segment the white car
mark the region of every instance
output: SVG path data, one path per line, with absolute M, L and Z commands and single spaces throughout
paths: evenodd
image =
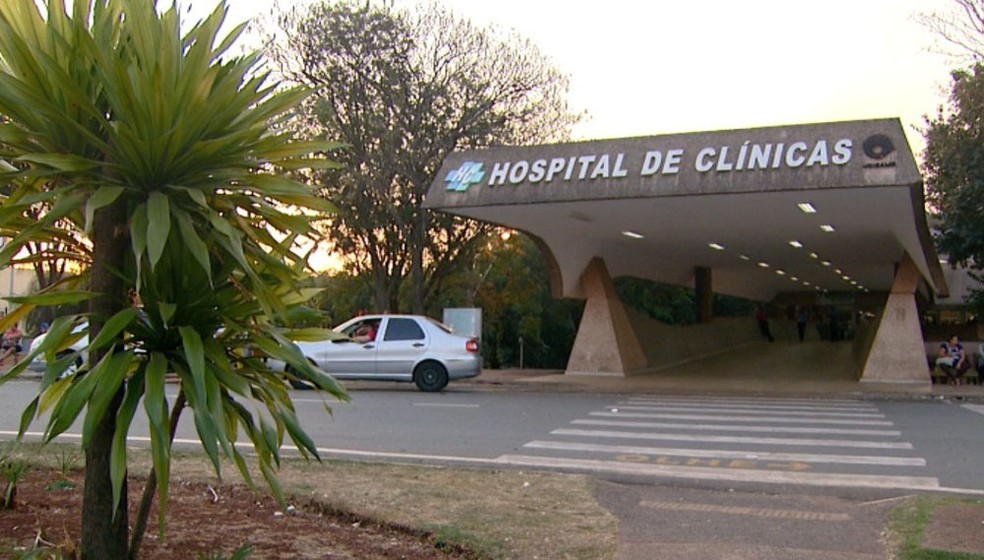
M 478 339 L 456 334 L 446 325 L 424 316 L 414 315 L 367 315 L 351 319 L 332 329 L 345 337 L 319 342 L 297 342 L 298 346 L 311 362 L 337 379 L 358 380 L 380 380 L 414 382 L 421 391 L 433 392 L 443 390 L 450 380 L 474 377 L 480 375 L 482 361 Z M 291 384 L 299 388 L 307 384 L 292 379 Z M 285 371 L 290 371 L 283 363 L 271 364 L 271 368 L 284 367 Z M 363 332 L 371 329 L 375 332 L 369 334 Z
M 62 358 L 74 352 L 79 354 L 78 355 L 73 366 L 66 371 L 66 374 L 71 374 L 84 363 L 87 358 L 87 350 L 89 343 L 89 335 L 87 334 L 74 342 L 69 348 L 58 352 L 57 357 Z M 46 367 L 47 363 L 44 353 L 38 355 L 28 364 L 27 369 L 34 371 L 44 371 Z M 29 353 L 33 353 L 45 339 L 48 333 L 42 333 L 33 339 L 30 346 Z M 88 329 L 88 323 L 84 321 L 75 326 L 72 330 L 72 333 L 78 333 Z

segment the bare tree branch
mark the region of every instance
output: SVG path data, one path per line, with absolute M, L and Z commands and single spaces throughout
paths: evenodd
M 984 61 L 984 0 L 953 0 L 949 10 L 917 14 L 914 19 L 938 37 L 939 43 L 934 50 L 949 57 L 958 64 L 971 64 Z

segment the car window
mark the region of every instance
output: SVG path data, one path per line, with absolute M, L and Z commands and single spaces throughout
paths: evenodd
M 359 329 L 369 321 L 364 320 L 362 321 L 358 321 L 348 326 L 340 331 L 342 333 L 350 337 L 354 335 L 358 329 Z
M 453 329 L 445 324 L 439 321 L 433 319 L 427 316 L 427 320 L 432 324 L 449 334 L 453 334 Z
M 393 341 L 420 340 L 425 338 L 425 334 L 415 320 L 406 318 L 391 318 L 388 323 L 384 337 L 384 341 Z

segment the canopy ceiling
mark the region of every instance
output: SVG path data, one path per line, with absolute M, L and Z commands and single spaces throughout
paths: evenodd
M 509 147 L 455 152 L 446 159 L 424 206 L 524 231 L 539 239 L 555 271 L 555 293 L 582 298 L 579 278 L 592 257 L 602 257 L 613 277 L 628 275 L 692 288 L 697 267 L 711 268 L 714 291 L 768 302 L 779 292 L 888 291 L 891 287 L 896 266 L 908 252 L 930 290 L 945 296 L 946 283 L 928 232 L 923 204 L 922 181 L 898 120 L 889 119 L 607 140 L 528 147 Z

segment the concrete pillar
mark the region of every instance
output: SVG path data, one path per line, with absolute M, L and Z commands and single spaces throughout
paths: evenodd
M 567 367 L 566 373 L 623 376 L 647 366 L 645 354 L 629 321 L 622 303 L 619 299 L 606 266 L 601 258 L 596 257 L 588 264 L 580 279 L 583 292 L 587 299 L 584 312 Z
M 861 381 L 868 382 L 927 384 L 931 382 L 915 295 L 920 277 L 919 271 L 906 253 L 896 271 L 895 279 L 862 370 Z
M 711 322 L 713 315 L 713 299 L 712 276 L 712 269 L 708 267 L 701 267 L 699 266 L 695 268 L 695 302 L 697 323 L 702 324 Z

